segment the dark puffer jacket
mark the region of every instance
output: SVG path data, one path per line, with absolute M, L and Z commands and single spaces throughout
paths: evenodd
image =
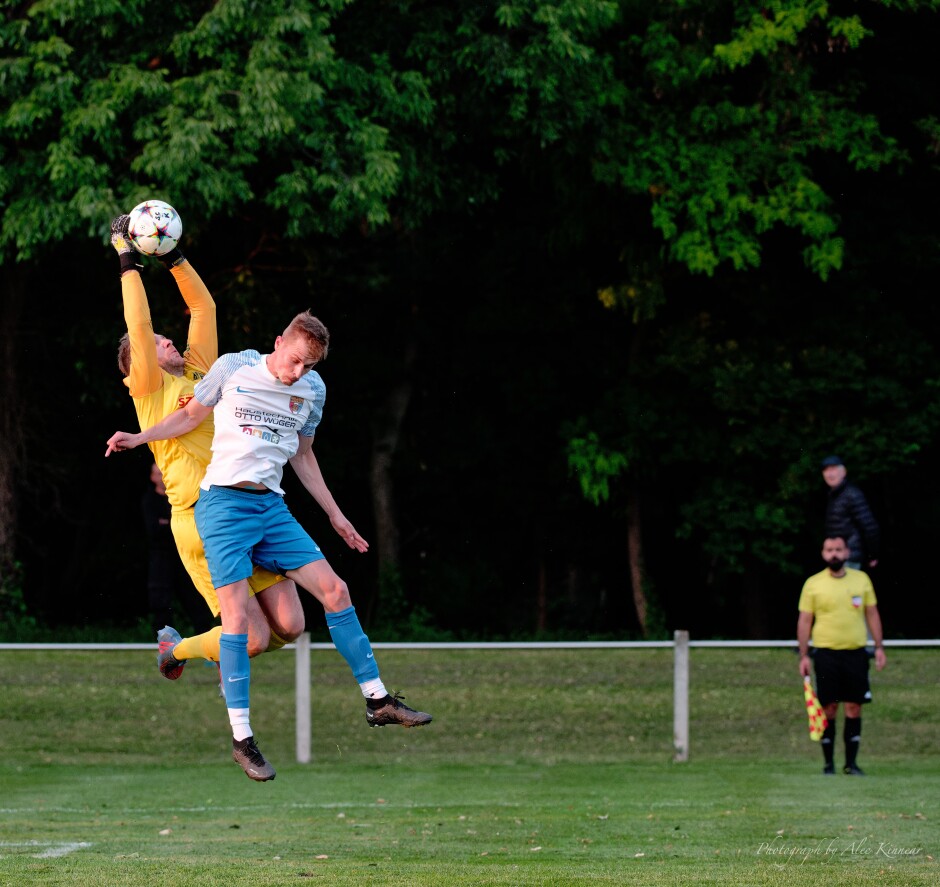
M 830 490 L 826 512 L 825 529 L 827 537 L 840 535 L 844 537 L 851 552 L 851 560 L 865 564 L 879 557 L 880 537 L 880 529 L 863 493 L 858 487 L 844 480 L 840 485 Z

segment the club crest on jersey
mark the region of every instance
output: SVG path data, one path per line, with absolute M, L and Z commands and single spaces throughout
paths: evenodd
M 299 411 L 305 399 L 295 396 L 291 396 L 289 403 L 290 413 L 296 415 Z
M 178 409 L 183 409 L 195 395 L 191 394 L 186 395 L 181 395 L 178 399 Z
M 852 605 L 857 609 L 862 606 L 863 598 L 860 596 L 852 596 Z

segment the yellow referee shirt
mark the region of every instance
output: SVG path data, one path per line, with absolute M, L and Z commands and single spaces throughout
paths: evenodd
M 815 647 L 839 650 L 859 649 L 867 644 L 867 626 L 864 607 L 877 605 L 875 593 L 869 576 L 862 571 L 846 568 L 845 575 L 839 578 L 833 577 L 828 569 L 811 576 L 804 584 L 798 606 L 799 611 L 813 613 L 812 641 Z

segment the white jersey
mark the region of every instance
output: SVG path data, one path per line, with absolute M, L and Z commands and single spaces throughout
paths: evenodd
M 267 370 L 265 356 L 252 349 L 241 352 L 222 355 L 195 388 L 195 398 L 202 405 L 214 408 L 215 425 L 211 460 L 200 486 L 207 491 L 211 485 L 228 486 L 245 481 L 261 484 L 283 496 L 281 485 L 284 465 L 298 450 L 300 436 L 313 437 L 320 421 L 325 400 L 325 384 L 317 372 L 311 370 L 291 386 L 283 383 Z

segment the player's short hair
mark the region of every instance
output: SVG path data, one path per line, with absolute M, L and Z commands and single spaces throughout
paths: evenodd
M 129 333 L 125 333 L 119 341 L 117 353 L 117 362 L 119 370 L 125 378 L 129 376 L 131 368 L 131 352 L 130 337 Z
M 282 335 L 284 339 L 294 336 L 301 336 L 308 344 L 321 361 L 327 357 L 329 345 L 329 333 L 325 325 L 308 310 L 297 314 L 288 325 Z

